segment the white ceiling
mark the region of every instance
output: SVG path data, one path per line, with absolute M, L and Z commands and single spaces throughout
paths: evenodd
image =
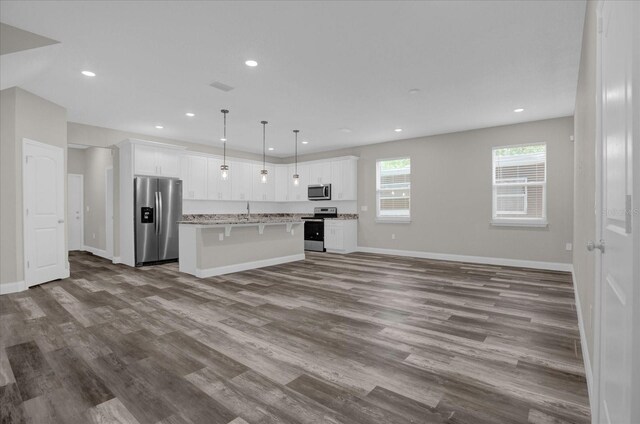
M 585 5 L 583 1 L 357 2 L 195 2 L 1 1 L 0 21 L 62 42 L 60 50 L 49 69 L 20 86 L 67 108 L 70 121 L 208 144 L 220 145 L 222 108 L 229 108 L 228 135 L 233 148 L 255 152 L 262 151 L 260 120 L 268 120 L 267 144 L 276 148 L 270 155 L 287 157 L 293 153 L 293 129 L 298 127 L 309 144 L 300 147 L 300 154 L 378 142 L 570 115 L 574 107 Z M 208 86 L 216 80 L 236 88 L 226 93 Z M 258 60 L 259 66 L 251 69 L 243 64 L 248 59 Z M 79 73 L 86 68 L 98 75 L 89 79 Z M 189 110 L 197 114 L 193 119 L 184 116 Z M 408 90 L 419 87 L 419 94 L 408 94 Z M 517 107 L 526 108 L 522 114 L 512 112 Z

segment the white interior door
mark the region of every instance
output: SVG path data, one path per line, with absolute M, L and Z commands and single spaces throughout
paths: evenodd
M 23 187 L 25 280 L 27 287 L 53 280 L 69 276 L 65 246 L 65 189 L 64 166 L 64 152 L 62 148 L 24 139 L 23 144 Z
M 106 233 L 106 250 L 108 258 L 113 258 L 113 241 L 114 233 L 113 226 L 114 204 L 114 196 L 113 173 L 113 168 L 107 168 L 106 171 L 105 203 L 106 207 L 105 215 L 106 223 L 105 229 Z
M 77 174 L 68 174 L 67 181 L 68 181 L 67 188 L 67 217 L 68 239 L 68 251 L 78 250 L 82 250 L 84 240 L 83 235 L 84 222 L 83 221 L 83 200 L 84 196 L 83 185 L 83 175 Z
M 599 349 L 597 379 L 598 419 L 593 422 L 614 424 L 640 422 L 640 416 L 634 415 L 633 409 L 640 399 L 634 391 L 640 386 L 638 381 L 639 352 L 634 352 L 634 344 L 638 346 L 637 312 L 639 287 L 637 264 L 640 260 L 640 253 L 634 243 L 634 231 L 636 239 L 639 225 L 638 218 L 633 212 L 634 169 L 632 144 L 638 148 L 638 127 L 633 121 L 640 116 L 637 102 L 634 106 L 632 93 L 638 94 L 638 70 L 638 45 L 634 45 L 634 28 L 640 21 L 639 7 L 632 2 L 608 1 L 603 3 L 600 12 L 599 56 L 600 70 L 601 179 L 600 186 L 600 241 L 594 244 L 599 250 L 600 281 L 597 288 L 599 299 L 599 334 L 597 338 Z

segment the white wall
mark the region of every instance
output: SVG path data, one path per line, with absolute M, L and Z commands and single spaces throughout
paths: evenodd
M 573 117 L 560 118 L 383 143 L 325 153 L 301 156 L 300 161 L 347 155 L 358 155 L 358 205 L 369 208 L 366 212 L 359 210 L 358 244 L 362 247 L 472 256 L 565 264 L 567 269 L 572 260 L 572 252 L 565 250 L 565 244 L 573 241 L 573 144 L 570 140 L 573 130 Z M 490 225 L 492 202 L 492 179 L 491 175 L 492 147 L 546 141 L 548 162 L 548 228 L 497 227 Z M 376 223 L 376 159 L 404 157 L 411 157 L 412 176 L 411 224 Z
M 15 87 L 0 91 L 1 104 L 0 123 L 2 127 L 0 145 L 1 180 L 0 187 L 0 241 L 0 284 L 21 282 L 24 278 L 24 258 L 22 200 L 22 139 L 26 138 L 40 142 L 61 147 L 65 150 L 65 175 L 66 173 L 66 156 L 67 132 L 66 109 L 22 89 Z M 66 183 L 65 185 L 65 205 L 66 203 Z

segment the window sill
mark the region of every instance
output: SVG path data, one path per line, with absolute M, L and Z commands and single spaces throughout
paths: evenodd
M 377 217 L 376 219 L 376 223 L 391 224 L 409 224 L 411 223 L 411 219 L 407 217 L 408 218 L 398 217 Z
M 544 228 L 549 226 L 547 220 L 528 220 L 506 219 L 494 219 L 489 222 L 493 226 L 516 227 L 523 227 Z

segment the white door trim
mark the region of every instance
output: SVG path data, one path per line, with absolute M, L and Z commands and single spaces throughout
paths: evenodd
M 69 193 L 68 188 L 68 176 L 80 177 L 81 187 L 81 194 L 80 200 L 81 204 L 80 231 L 80 239 L 81 237 L 80 243 L 79 250 L 84 250 L 84 190 L 84 174 L 76 174 L 68 173 L 67 176 L 67 209 L 68 207 L 68 197 Z M 67 223 L 67 232 L 69 228 L 70 224 L 71 223 Z M 67 220 L 68 218 L 68 210 L 67 212 Z M 69 246 L 67 246 L 67 250 L 69 250 Z
M 113 167 L 107 167 L 105 170 L 105 248 L 106 256 L 110 259 L 112 259 L 114 255 L 114 224 L 113 220 L 115 199 L 114 198 L 114 178 Z M 111 173 L 111 187 L 109 187 L 109 180 L 108 176 L 110 171 Z M 111 202 L 109 202 L 109 191 L 111 191 Z
M 22 223 L 23 245 L 23 267 L 24 283 L 26 288 L 40 283 L 32 283 L 29 281 L 32 276 L 28 266 L 28 259 L 27 249 L 30 245 L 27 234 L 28 230 L 25 213 L 25 206 L 27 171 L 26 163 L 27 161 L 26 146 L 31 146 L 46 149 L 61 155 L 63 162 L 62 176 L 63 190 L 63 201 L 64 211 L 62 219 L 66 220 L 66 197 L 65 158 L 65 152 L 62 147 L 51 145 L 26 138 L 22 138 L 22 145 L 21 165 L 22 169 L 22 203 L 21 211 L 23 219 Z M 64 261 L 64 269 L 53 279 L 58 279 L 68 278 L 70 274 L 68 258 L 68 254 L 63 243 L 62 251 L 63 249 L 65 258 Z M 66 234 L 67 227 L 66 222 L 63 222 L 63 234 Z

